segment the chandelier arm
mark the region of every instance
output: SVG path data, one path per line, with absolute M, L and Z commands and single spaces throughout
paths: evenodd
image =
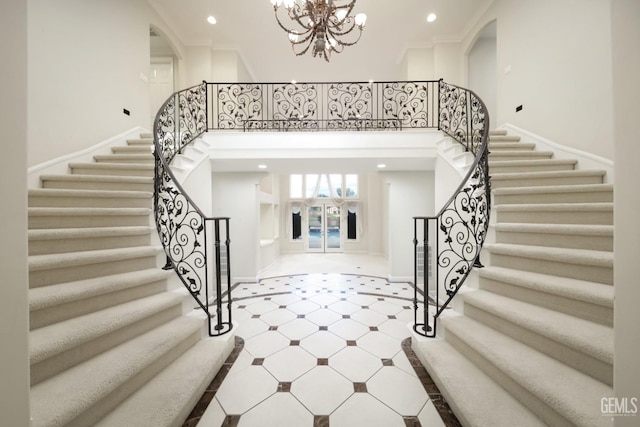
M 337 36 L 343 36 L 348 34 L 354 30 L 357 26 L 359 28 L 355 23 L 355 21 L 350 22 L 350 26 L 348 29 L 344 30 L 340 30 L 340 26 L 334 25 L 327 25 L 326 27 L 328 32 L 331 32 L 332 35 Z M 347 19 L 344 20 L 347 21 Z
M 298 32 L 298 30 L 292 30 L 283 25 L 278 15 L 277 8 L 274 7 L 274 14 L 277 22 L 281 29 L 282 29 L 287 33 L 289 34 L 294 33 L 300 36 L 301 35 L 307 34 L 312 31 L 312 28 L 309 28 L 305 26 L 300 22 L 301 27 L 302 27 L 306 30 L 302 32 Z

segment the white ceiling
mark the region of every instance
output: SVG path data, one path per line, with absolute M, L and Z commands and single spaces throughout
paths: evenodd
M 353 13 L 365 12 L 368 17 L 366 26 L 361 39 L 355 46 L 348 47 L 340 54 L 333 54 L 330 64 L 309 54 L 299 57 L 294 56 L 286 34 L 276 23 L 270 0 L 149 0 L 185 45 L 204 45 L 222 49 L 234 49 L 240 53 L 255 81 L 272 82 L 296 80 L 309 82 L 330 81 L 367 81 L 371 79 L 379 81 L 404 79 L 400 71 L 400 61 L 406 48 L 432 46 L 434 42 L 460 41 L 493 0 L 358 0 Z M 427 23 L 426 18 L 429 13 L 435 13 L 438 18 L 434 23 Z M 217 24 L 212 26 L 205 19 L 210 15 L 216 16 Z

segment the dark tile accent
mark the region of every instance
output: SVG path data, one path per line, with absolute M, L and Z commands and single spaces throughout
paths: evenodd
M 317 365 L 320 366 L 328 366 L 328 358 L 318 358 L 317 361 Z
M 240 305 L 236 308 L 241 309 L 243 309 L 247 307 L 244 305 Z
M 285 305 L 281 305 L 280 304 L 279 309 L 285 309 L 288 307 Z
M 378 298 L 378 301 L 385 301 L 385 298 Z
M 357 346 L 357 342 L 354 340 L 347 340 L 347 346 Z
M 252 315 L 251 318 L 254 319 L 259 319 L 260 317 L 260 315 Z
M 269 331 L 277 331 L 278 327 L 279 326 L 270 326 L 269 329 Z
M 360 308 L 365 309 L 369 309 L 369 307 L 367 306 L 363 306 Z
M 398 318 L 394 315 L 388 315 L 388 318 L 394 320 L 392 319 L 396 319 Z
M 221 384 L 237 359 L 244 346 L 244 340 L 236 335 L 233 350 L 223 364 L 211 383 L 206 387 L 205 391 L 188 416 L 183 425 L 183 427 L 194 427 L 198 422 L 204 413 L 209 404 L 214 397 Z M 225 418 L 225 423 L 221 426 L 236 427 L 239 421 L 239 415 L 234 422 L 232 417 L 229 424 Z
M 264 298 L 265 301 L 269 301 L 272 299 L 269 297 Z M 274 288 L 269 288 L 272 289 Z
M 300 344 L 300 340 L 291 340 L 290 342 L 290 346 L 299 346 Z
M 298 314 L 297 317 L 299 319 L 304 319 L 305 317 L 305 315 L 303 314 Z
M 252 365 L 255 366 L 259 366 L 263 365 L 265 359 L 263 358 L 255 358 L 254 360 L 253 358 Z
M 319 330 L 322 331 L 328 331 L 328 326 L 319 326 Z
M 343 315 L 342 318 L 345 319 L 349 319 L 351 318 L 350 315 Z
M 411 309 L 411 307 L 409 306 L 403 306 L 403 309 Z
M 409 360 L 420 381 L 421 381 L 430 398 L 443 421 L 446 427 L 461 427 L 460 423 L 431 377 L 411 347 L 411 338 L 407 338 L 402 341 L 401 347 Z
M 382 362 L 383 366 L 394 366 L 394 363 L 392 359 L 382 359 Z
M 374 326 L 371 326 L 369 327 L 370 331 L 375 332 L 379 330 L 378 328 Z
M 414 416 L 404 416 L 403 418 L 405 425 L 405 427 L 422 427 L 422 426 L 418 418 Z
M 221 426 L 222 427 L 237 427 L 239 423 L 241 415 L 227 415 L 224 420 Z
M 292 383 L 290 382 L 280 382 L 278 385 L 277 392 L 290 392 Z
M 354 392 L 359 393 L 368 393 L 366 383 L 353 382 L 354 390 Z

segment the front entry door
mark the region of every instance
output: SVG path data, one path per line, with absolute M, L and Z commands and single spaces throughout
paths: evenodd
M 307 252 L 342 252 L 341 213 L 341 207 L 330 204 L 319 204 L 308 207 L 307 216 Z

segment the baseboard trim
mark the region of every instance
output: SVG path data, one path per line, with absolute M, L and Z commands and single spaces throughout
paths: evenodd
M 149 132 L 148 130 L 137 125 L 136 127 L 79 151 L 58 157 L 28 168 L 27 173 L 28 177 L 27 188 L 40 188 L 39 176 L 46 174 L 64 174 L 68 173 L 68 163 L 74 161 L 78 162 L 82 161 L 93 162 L 93 155 L 100 154 L 110 154 L 109 148 L 114 145 L 128 139 L 139 138 L 139 134 L 143 132 Z
M 509 123 L 500 126 L 498 129 L 507 130 L 509 134 L 517 135 L 521 137 L 521 142 L 525 142 L 536 143 L 536 150 L 548 150 L 554 152 L 554 157 L 558 159 L 578 159 L 577 169 L 601 169 L 606 171 L 605 182 L 612 184 L 614 179 L 614 163 L 613 161 L 597 155 L 571 147 L 565 146 L 553 141 L 547 139 L 534 133 L 518 127 Z

